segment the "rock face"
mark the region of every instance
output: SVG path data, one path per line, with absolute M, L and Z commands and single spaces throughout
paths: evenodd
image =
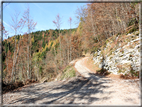
M 94 64 L 97 64 L 100 68 L 104 67 L 103 68 L 114 74 L 129 74 L 131 72 L 135 72 L 140 71 L 140 41 L 138 33 L 138 31 L 131 34 L 125 35 L 126 36 L 125 40 L 126 39 L 125 43 L 121 42 L 118 42 L 122 39 L 121 37 L 117 43 L 119 45 L 116 45 L 112 48 L 110 48 L 113 43 L 111 40 L 111 42 L 107 42 L 105 47 L 97 52 L 96 51 L 93 55 Z M 130 40 L 129 41 L 127 37 L 129 37 Z M 121 45 L 122 43 L 124 44 L 123 46 Z M 131 38 L 133 39 L 130 39 Z

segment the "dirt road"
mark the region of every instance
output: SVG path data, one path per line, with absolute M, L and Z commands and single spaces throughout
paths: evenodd
M 105 77 L 102 77 L 94 75 L 94 72 L 93 72 L 85 66 L 84 62 L 89 59 L 86 57 L 76 62 L 75 67 L 80 74 L 87 78 L 96 86 L 94 90 L 94 91 L 96 90 L 97 91 L 98 89 L 102 91 L 95 93 L 92 93 L 91 97 L 95 97 L 103 100 L 97 100 L 91 103 L 94 104 L 108 104 L 110 105 L 115 104 L 120 105 L 124 105 L 131 104 L 129 105 L 136 104 L 140 104 L 140 88 L 137 83 L 140 81 L 135 82 L 132 80 L 126 80 L 118 79 L 113 79 Z
M 3 104 L 5 105 L 10 104 L 14 105 L 23 104 L 74 104 L 81 105 L 79 104 L 95 105 L 99 104 L 100 105 L 130 105 L 134 104 L 135 105 L 139 105 L 140 103 L 140 91 L 138 85 L 134 83 L 128 81 L 111 79 L 110 78 L 97 76 L 86 67 L 83 65 L 83 61 L 84 61 L 88 58 L 86 57 L 76 62 L 75 67 L 81 75 L 85 76 L 83 77 L 76 77 L 72 78 L 67 81 L 56 81 L 44 83 L 37 83 L 27 86 L 24 87 L 18 91 L 15 91 L 7 93 L 3 95 Z

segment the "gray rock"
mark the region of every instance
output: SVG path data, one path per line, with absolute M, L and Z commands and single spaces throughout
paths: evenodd
M 113 56 L 111 56 L 105 55 L 106 58 L 103 63 L 101 62 L 103 57 L 102 56 L 100 49 L 97 53 L 94 53 L 98 55 L 98 56 L 94 58 L 93 59 L 94 63 L 98 63 L 100 68 L 102 68 L 103 65 L 104 67 L 104 68 L 115 74 L 118 74 L 119 67 L 118 69 L 117 66 L 119 64 L 125 65 L 126 64 L 132 64 L 132 66 L 133 70 L 137 71 L 140 70 L 140 50 L 139 52 L 140 48 L 140 43 L 136 44 L 136 47 L 135 45 L 134 49 L 126 47 L 127 46 L 131 45 L 129 44 L 131 43 L 139 40 L 139 38 L 138 38 L 136 39 L 135 39 L 129 42 L 121 48 L 122 47 L 119 47 L 113 52 L 111 52 L 115 55 Z M 130 68 L 125 68 L 125 72 L 122 74 L 128 73 L 130 70 Z M 109 46 L 112 43 L 110 42 L 108 44 L 107 42 L 106 48 L 103 49 L 106 50 Z M 124 51 L 125 52 L 120 52 L 120 51 L 123 47 Z M 130 34 L 127 35 L 135 36 L 136 35 Z M 120 42 L 119 46 L 122 44 Z

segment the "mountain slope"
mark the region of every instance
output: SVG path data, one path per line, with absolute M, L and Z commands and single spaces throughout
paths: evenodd
M 127 77 L 139 77 L 140 63 L 140 45 L 139 32 L 137 31 L 130 33 L 126 35 L 116 35 L 110 38 L 109 38 L 105 41 L 105 45 L 101 47 L 101 49 L 94 53 L 93 56 L 94 64 L 96 64 L 100 67 L 99 68 L 105 69 L 114 74 L 120 74 L 127 75 Z

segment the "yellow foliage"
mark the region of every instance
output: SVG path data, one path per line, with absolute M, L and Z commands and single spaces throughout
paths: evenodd
M 59 42 L 59 37 L 56 39 L 57 43 Z
M 72 34 L 73 36 L 75 33 L 75 31 L 73 31 Z
M 42 52 L 46 51 L 47 43 L 46 46 L 43 48 L 42 46 Z
M 52 48 L 56 45 L 56 41 L 53 41 Z
M 80 31 L 81 26 L 81 22 L 80 21 L 78 28 L 77 29 L 77 33 L 81 32 Z
M 15 41 L 15 37 L 13 35 L 12 39 L 13 43 Z
M 51 42 L 49 39 L 48 48 L 50 48 Z
M 34 35 L 31 40 L 33 43 L 34 41 Z
M 41 54 L 40 50 L 39 52 L 35 53 L 34 53 L 33 57 L 33 61 L 38 62 L 36 61 L 41 61 L 42 60 L 40 56 Z
M 80 34 L 82 33 L 82 22 L 80 22 L 78 28 L 77 29 L 77 33 Z
M 45 47 L 45 49 L 49 46 L 46 44 Z
M 117 20 L 121 22 L 121 21 L 120 17 L 117 17 Z

